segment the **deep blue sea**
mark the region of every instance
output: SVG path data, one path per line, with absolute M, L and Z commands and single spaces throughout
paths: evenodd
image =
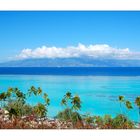
M 47 92 L 51 100 L 51 105 L 50 103 L 48 115 L 52 117 L 56 115 L 60 111 L 64 108 L 60 104 L 62 98 L 64 94 L 68 91 L 72 92 L 72 95 L 77 94 L 81 97 L 82 103 L 81 113 L 89 113 L 95 115 L 101 115 L 110 114 L 114 116 L 120 113 L 120 108 L 118 100 L 118 96 L 121 95 L 125 96 L 126 99 L 132 101 L 134 109 L 130 111 L 127 111 L 124 104 L 123 108 L 123 112 L 127 115 L 132 119 L 136 121 L 138 120 L 138 110 L 134 103 L 135 98 L 140 95 L 140 68 L 133 68 L 135 67 L 127 68 L 122 67 L 118 68 L 81 68 L 75 67 L 77 68 L 0 68 L 0 92 L 7 90 L 8 87 L 19 87 L 22 91 L 27 92 L 28 88 L 33 85 L 37 87 L 41 87 L 45 93 Z M 38 98 L 30 97 L 32 98 L 28 101 L 32 104 L 34 104 L 42 100 Z
M 87 76 L 91 75 L 100 76 L 140 76 L 140 67 L 27 67 L 10 67 L 12 68 L 4 67 L 0 67 L 0 74 L 9 74 L 7 75 L 15 74 L 34 75 L 72 75 L 70 76 L 76 75 Z

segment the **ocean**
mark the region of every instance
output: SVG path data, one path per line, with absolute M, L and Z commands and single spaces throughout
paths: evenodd
M 90 75 L 103 76 L 140 76 L 140 67 L 0 67 L 0 73 L 1 75 L 5 74 L 9 75 L 14 74 L 18 75 L 22 74 L 27 75 L 72 75 L 70 76 L 77 75 L 81 75 L 86 76 Z
M 138 110 L 134 102 L 135 98 L 140 95 L 140 68 L 133 68 L 135 67 L 127 68 L 120 67 L 116 68 L 88 68 L 90 67 L 81 68 L 75 67 L 77 68 L 0 68 L 0 92 L 6 91 L 8 87 L 18 87 L 22 91 L 26 93 L 29 87 L 33 85 L 36 87 L 40 87 L 48 94 L 51 101 L 48 112 L 48 116 L 51 117 L 55 116 L 58 112 L 65 108 L 60 104 L 62 98 L 67 91 L 70 91 L 74 95 L 80 95 L 82 102 L 82 107 L 79 113 L 85 114 L 89 113 L 92 115 L 101 115 L 110 114 L 114 116 L 120 113 L 120 108 L 118 100 L 118 96 L 121 95 L 125 96 L 125 99 L 131 101 L 133 105 L 134 109 L 127 111 L 124 104 L 123 107 L 123 112 L 131 119 L 138 122 Z M 31 97 L 29 101 L 32 105 L 38 102 L 42 99 Z

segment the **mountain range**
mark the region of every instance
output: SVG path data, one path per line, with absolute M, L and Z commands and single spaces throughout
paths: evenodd
M 124 60 L 106 59 L 98 59 L 88 58 L 84 57 L 86 58 L 45 58 L 31 59 L 17 60 L 11 61 L 0 63 L 0 67 L 140 67 L 140 60 Z

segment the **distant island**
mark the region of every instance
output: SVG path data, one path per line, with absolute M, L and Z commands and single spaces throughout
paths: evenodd
M 94 59 L 90 57 L 83 57 L 81 58 L 40 58 L 32 59 L 16 60 L 5 62 L 0 63 L 0 67 L 140 67 L 140 60 L 130 60 L 108 59 Z

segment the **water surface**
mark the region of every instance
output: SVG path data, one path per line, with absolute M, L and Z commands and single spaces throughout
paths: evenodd
M 82 103 L 81 113 L 90 113 L 94 115 L 102 115 L 107 114 L 116 115 L 120 113 L 118 98 L 119 95 L 124 95 L 126 99 L 127 99 L 133 102 L 134 109 L 132 111 L 128 111 L 124 109 L 123 108 L 123 112 L 127 114 L 130 118 L 136 121 L 138 120 L 138 116 L 137 109 L 134 103 L 135 98 L 140 95 L 140 77 L 138 76 L 77 76 L 51 75 L 0 75 L 0 92 L 7 90 L 8 87 L 17 87 L 21 89 L 22 91 L 27 92 L 28 87 L 29 88 L 33 85 L 37 87 L 42 87 L 43 91 L 47 92 L 51 100 L 51 103 L 49 107 L 49 116 L 55 116 L 59 111 L 63 109 L 63 108 L 60 104 L 62 98 L 64 94 L 68 91 L 72 92 L 73 94 L 77 94 L 81 97 Z M 33 104 L 39 101 L 42 101 L 39 99 L 31 98 L 29 103 Z

